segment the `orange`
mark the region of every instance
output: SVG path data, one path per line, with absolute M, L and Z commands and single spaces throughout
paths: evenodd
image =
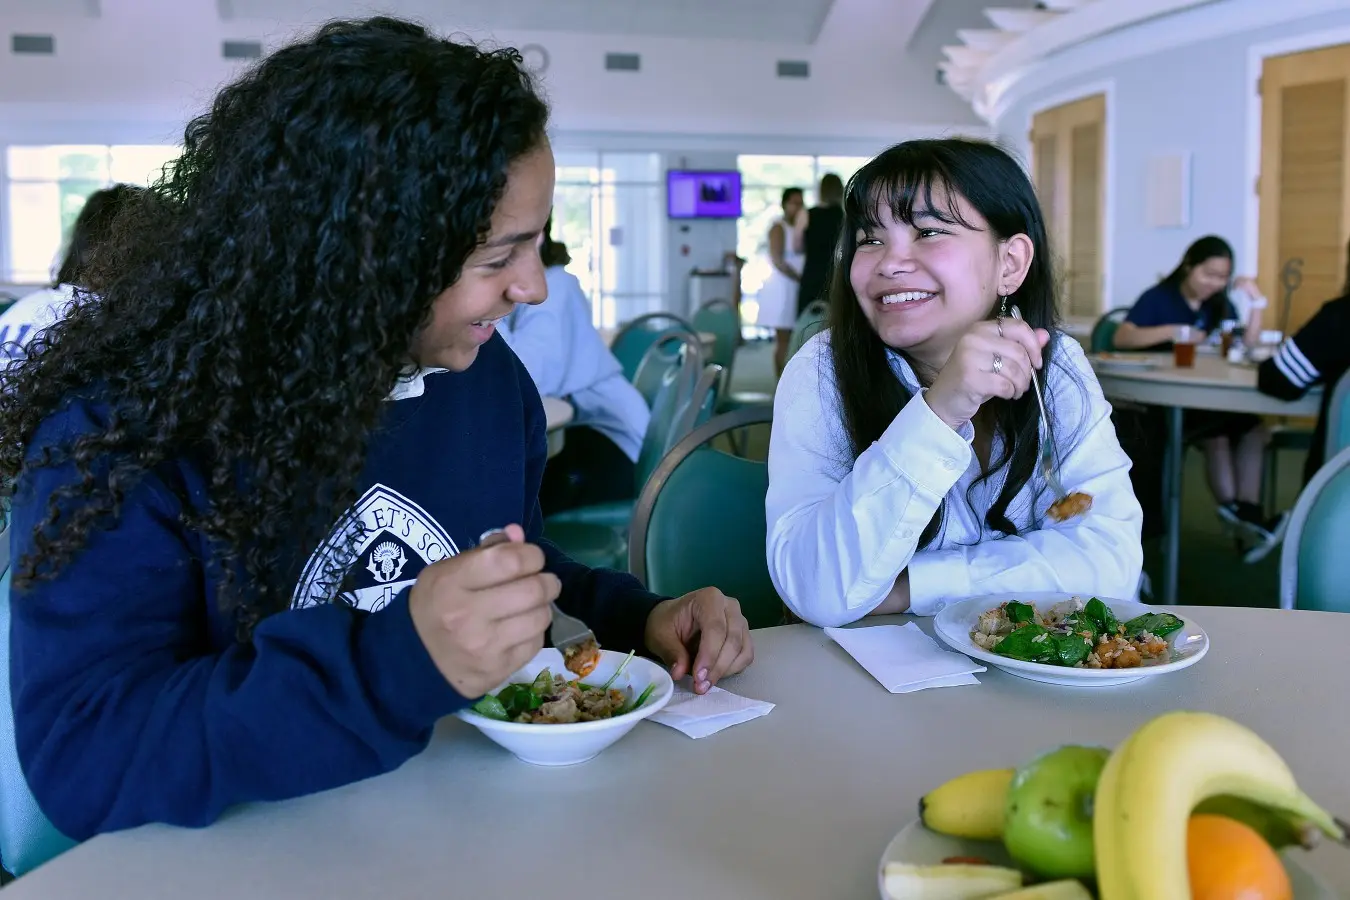
M 1192 900 L 1292 900 L 1292 888 L 1287 874 L 1278 856 L 1260 834 L 1243 823 L 1218 815 L 1200 814 L 1191 817 L 1188 824 L 1187 845 L 1188 868 Z

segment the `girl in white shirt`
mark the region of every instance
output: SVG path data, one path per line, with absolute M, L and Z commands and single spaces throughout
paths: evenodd
M 1054 330 L 1056 288 L 1045 225 L 1032 186 L 1015 160 L 990 143 L 962 139 L 909 141 L 891 148 L 863 167 L 848 184 L 841 252 L 830 294 L 831 324 L 790 361 L 777 390 L 769 459 L 767 564 L 780 595 L 800 618 L 821 626 L 841 625 L 874 613 L 934 614 L 951 600 L 1012 592 L 1062 591 L 1116 598 L 1135 597 L 1142 565 L 1141 510 L 1128 481 L 1129 460 L 1119 446 L 1104 397 L 1079 345 Z M 1054 433 L 1056 469 L 1066 491 L 1092 495 L 1091 510 L 1061 523 L 1046 517 L 1053 498 L 1039 470 L 1038 406 L 1030 385 L 1032 369 L 1039 369 Z M 1007 316 L 1015 303 L 1026 322 Z

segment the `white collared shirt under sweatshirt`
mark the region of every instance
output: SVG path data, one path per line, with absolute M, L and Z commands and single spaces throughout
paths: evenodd
M 897 577 L 908 567 L 912 614 L 933 615 L 950 602 L 970 597 L 1011 592 L 1049 591 L 1128 599 L 1136 598 L 1142 563 L 1142 512 L 1128 477 L 1130 462 L 1118 443 L 1107 402 L 1079 344 L 1068 336 L 1058 335 L 1056 357 L 1043 379 L 1057 446 L 1058 472 L 1066 492 L 1083 491 L 1094 498 L 1088 514 L 1057 524 L 1045 516 L 1053 499 L 1038 468 L 1006 511 L 1019 533 L 1007 536 L 988 527 L 984 518 L 1005 483 L 1006 467 L 982 484 L 970 426 L 955 432 L 927 406 L 912 367 L 897 353 L 890 353 L 891 369 L 913 395 L 879 439 L 853 460 L 832 371 L 828 331 L 813 337 L 790 361 L 776 391 L 768 466 L 770 481 L 766 500 L 768 568 L 779 594 L 799 617 L 818 626 L 837 626 L 863 618 L 887 597 Z M 918 550 L 919 538 L 945 498 L 942 529 L 928 548 Z M 1003 443 L 995 436 L 990 459 L 998 460 Z

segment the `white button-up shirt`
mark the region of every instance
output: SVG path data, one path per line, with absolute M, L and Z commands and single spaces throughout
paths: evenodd
M 981 466 L 971 446 L 974 430 L 953 431 L 927 405 L 912 367 L 897 353 L 890 354 L 891 369 L 914 395 L 879 439 L 854 461 L 837 396 L 827 331 L 812 338 L 789 362 L 776 393 L 768 466 L 770 481 L 766 500 L 768 568 L 779 594 L 800 618 L 823 627 L 858 621 L 885 600 L 898 576 L 908 568 L 911 612 L 931 616 L 955 599 L 1012 592 L 1067 592 L 1127 599 L 1136 597 L 1142 565 L 1142 512 L 1128 477 L 1130 461 L 1119 445 L 1105 398 L 1080 346 L 1070 336 L 1057 335 L 1057 354 L 1042 379 L 1053 425 L 1059 476 L 1066 491 L 1091 494 L 1094 503 L 1087 514 L 1058 524 L 1045 515 L 1054 499 L 1038 469 L 1006 510 L 1019 533 L 1009 536 L 991 529 L 984 519 L 1006 482 L 1006 467 L 980 484 Z M 939 536 L 921 551 L 916 545 L 944 499 L 943 523 Z M 990 459 L 998 460 L 1003 443 L 995 434 Z

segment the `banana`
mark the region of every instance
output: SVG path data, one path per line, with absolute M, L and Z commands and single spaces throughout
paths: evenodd
M 1346 837 L 1338 822 L 1300 791 L 1289 768 L 1273 749 L 1249 729 L 1225 718 L 1207 713 L 1179 711 L 1162 715 L 1140 727 L 1112 754 L 1101 777 L 1095 798 L 1094 839 L 1100 900 L 1186 900 L 1190 897 L 1186 851 L 1186 827 L 1192 811 L 1203 799 L 1227 794 L 1304 820 L 1339 842 Z
M 1193 814 L 1211 814 L 1224 816 L 1242 823 L 1253 829 L 1269 844 L 1278 851 L 1288 847 L 1297 846 L 1310 850 L 1317 846 L 1323 833 L 1307 820 L 1284 811 L 1260 805 L 1240 797 L 1221 795 L 1204 800 L 1193 809 Z
M 919 812 L 922 823 L 931 830 L 953 836 L 981 840 L 998 840 L 1003 836 L 1006 795 L 1015 771 L 1011 769 L 974 771 L 948 781 L 921 798 Z

